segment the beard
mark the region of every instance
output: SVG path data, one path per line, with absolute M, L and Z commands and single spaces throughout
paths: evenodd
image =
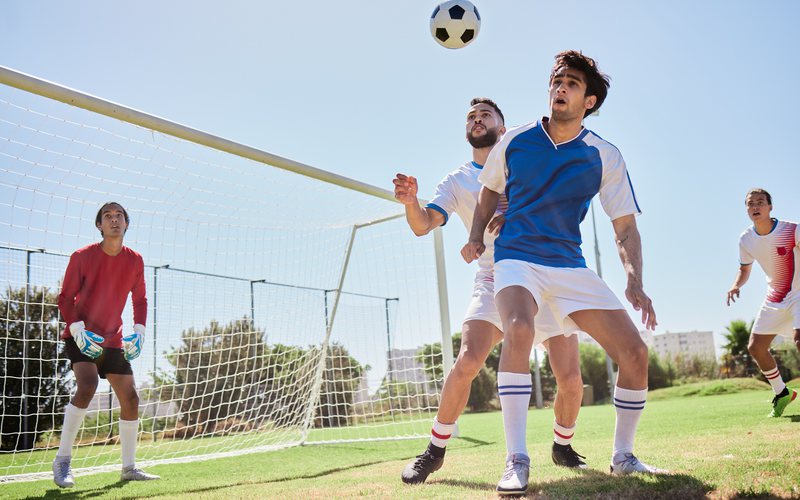
M 473 136 L 471 132 L 467 133 L 466 137 L 468 141 L 473 148 L 479 149 L 494 146 L 498 139 L 499 134 L 497 128 L 493 128 L 489 129 L 486 129 L 486 133 L 482 137 L 477 137 Z

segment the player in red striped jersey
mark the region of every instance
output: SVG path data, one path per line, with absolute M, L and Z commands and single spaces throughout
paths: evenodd
M 772 205 L 771 195 L 765 189 L 758 188 L 748 191 L 745 200 L 748 216 L 754 224 L 740 235 L 740 266 L 734 283 L 727 293 L 727 305 L 740 296 L 740 288 L 748 281 L 754 260 L 759 263 L 767 277 L 768 292 L 752 328 L 748 348 L 749 352 L 772 387 L 775 394 L 769 417 L 780 417 L 787 405 L 797 398 L 797 391 L 786 386 L 779 372 L 776 361 L 768 349 L 777 335 L 791 337 L 800 351 L 800 227 L 797 223 L 784 221 L 771 217 Z

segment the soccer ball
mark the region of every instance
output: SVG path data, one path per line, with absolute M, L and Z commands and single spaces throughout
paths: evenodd
M 432 36 L 441 45 L 450 49 L 462 48 L 472 42 L 478 34 L 480 27 L 480 15 L 474 5 L 466 0 L 450 0 L 437 5 L 430 18 L 430 28 Z

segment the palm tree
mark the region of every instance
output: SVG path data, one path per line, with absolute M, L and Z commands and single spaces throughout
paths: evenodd
M 724 334 L 724 338 L 729 342 L 722 347 L 729 355 L 736 356 L 748 353 L 747 348 L 753 324 L 752 320 L 749 325 L 743 320 L 737 319 L 730 322 L 726 329 L 728 333 Z

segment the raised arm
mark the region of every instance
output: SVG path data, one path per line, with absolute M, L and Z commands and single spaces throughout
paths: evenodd
M 470 232 L 468 243 L 462 248 L 461 253 L 464 260 L 468 263 L 479 258 L 485 249 L 484 238 L 484 233 L 489 222 L 496 211 L 500 194 L 483 186 L 480 191 L 473 218 L 473 223 Z
M 643 289 L 642 268 L 643 270 L 642 258 L 641 241 L 634 215 L 626 215 L 613 220 L 612 224 L 614 229 L 617 248 L 627 278 L 626 297 L 637 311 L 642 311 L 642 322 L 648 330 L 653 330 L 657 324 L 656 317 L 652 302 Z
M 400 173 L 398 173 L 393 181 L 395 187 L 394 192 L 395 198 L 404 205 L 406 218 L 409 226 L 416 236 L 421 236 L 427 234 L 432 230 L 440 226 L 445 223 L 445 218 L 443 214 L 435 210 L 425 207 L 421 207 L 417 196 L 418 192 L 418 186 L 416 178 Z
M 728 306 L 738 298 L 740 294 L 740 289 L 749 279 L 752 268 L 752 263 L 750 264 L 741 264 L 737 273 L 735 281 L 727 293 L 727 298 L 726 302 Z

